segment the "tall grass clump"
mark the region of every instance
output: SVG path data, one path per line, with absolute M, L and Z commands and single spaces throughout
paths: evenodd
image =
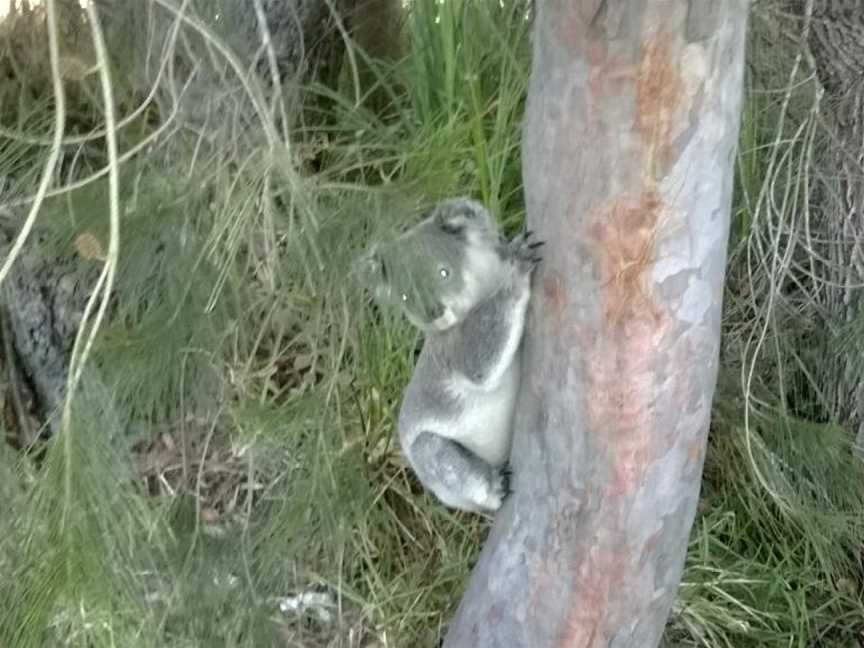
M 695 529 L 679 608 L 669 631 L 685 645 L 770 646 L 850 645 L 859 639 L 862 628 L 861 590 L 864 499 L 859 488 L 862 465 L 854 450 L 854 434 L 831 401 L 830 384 L 838 375 L 836 329 L 826 318 L 826 296 L 833 282 L 832 233 L 818 213 L 819 203 L 820 149 L 829 138 L 819 89 L 807 50 L 807 21 L 772 3 L 761 3 L 752 12 L 746 91 L 738 158 L 724 319 L 721 379 L 716 398 L 701 512 Z
M 41 13 L 20 13 L 1 25 L 8 43 L 39 42 L 26 65 L 10 45 L 0 58 L 12 80 L 0 87 L 0 165 L 3 226 L 20 232 L 46 167 L 51 185 L 38 205 L 31 238 L 21 253 L 68 265 L 81 283 L 82 305 L 110 263 L 111 291 L 98 294 L 90 315 L 105 306 L 68 409 L 65 428 L 28 450 L 0 450 L 0 494 L 7 505 L 0 523 L 0 644 L 108 646 L 437 646 L 476 558 L 488 521 L 442 508 L 417 485 L 396 447 L 393 421 L 422 339 L 395 313 L 373 306 L 355 276 L 353 261 L 371 243 L 392 236 L 444 196 L 469 195 L 483 200 L 511 232 L 523 218 L 519 145 L 530 58 L 530 6 L 521 2 L 416 0 L 402 10 L 399 56 L 375 59 L 355 41 L 349 15 L 332 23 L 345 55 L 335 72 L 316 79 L 273 73 L 278 51 L 256 21 L 279 3 L 250 0 L 252 12 L 190 0 L 146 0 L 128 13 L 101 11 L 108 52 L 101 57 L 78 8 L 76 39 L 61 42 L 67 105 L 56 167 L 49 164 L 58 114 Z M 666 637 L 675 646 L 849 645 L 860 631 L 861 464 L 853 457 L 848 431 L 829 406 L 820 382 L 827 343 L 808 319 L 815 261 L 800 207 L 808 203 L 807 167 L 819 140 L 813 90 L 798 39 L 778 40 L 773 33 L 794 34 L 784 15 L 762 5 L 755 15 L 737 176 L 721 372 L 704 491 L 680 597 Z M 26 386 L 7 383 L 5 393 L 27 396 Z M 106 128 L 116 134 L 116 153 L 106 145 Z M 844 329 L 851 346 L 858 328 Z
M 522 209 L 519 148 L 521 119 L 530 60 L 528 8 L 524 3 L 419 1 L 406 8 L 405 27 L 409 49 L 400 61 L 370 61 L 373 72 L 366 87 L 355 90 L 349 74 L 343 92 L 333 98 L 328 128 L 317 135 L 328 137 L 323 159 L 323 175 L 387 189 L 397 182 L 399 194 L 431 201 L 460 192 L 476 196 L 508 221 Z M 368 99 L 383 95 L 389 99 L 382 108 Z
M 358 102 L 350 73 L 336 87 L 312 86 L 304 115 L 285 140 L 284 123 L 299 109 L 253 75 L 242 57 L 194 3 L 147 2 L 148 24 L 167 27 L 144 81 L 117 73 L 115 92 L 118 153 L 113 159 L 102 146 L 106 118 L 93 73 L 68 80 L 74 136 L 66 136 L 62 161 L 33 232 L 43 255 L 73 259 L 87 283 L 105 265 L 112 234 L 120 241 L 110 301 L 88 357 L 68 426 L 39 454 L 4 457 L 4 467 L 22 484 L 3 544 L 16 548 L 14 560 L 4 564 L 3 638 L 13 645 L 51 644 L 59 636 L 75 645 L 257 645 L 368 640 L 432 644 L 476 553 L 482 522 L 438 509 L 411 480 L 393 444 L 393 415 L 413 362 L 418 335 L 391 314 L 370 308 L 352 273 L 352 261 L 371 239 L 392 235 L 419 206 L 446 194 L 473 193 L 518 215 L 518 128 L 526 71 L 527 24 L 523 14 L 491 3 L 416 6 L 408 21 L 415 32 L 444 15 L 450 35 L 427 33 L 449 42 L 449 80 L 428 79 L 424 90 L 415 85 L 435 63 L 425 46 L 389 63 L 356 56 L 374 70 L 369 97 L 381 90 L 392 100 L 382 111 Z M 49 123 L 55 106 L 33 104 L 24 119 L 4 123 L 4 148 L 16 187 L 6 198 L 14 225 L 32 189 L 23 172 L 45 160 L 48 137 L 29 123 Z M 336 625 L 280 612 L 280 600 L 309 592 L 330 593 Z M 176 57 L 190 50 L 202 76 L 224 84 L 205 93 Z M 118 223 L 109 225 L 111 194 L 116 191 Z M 115 14 L 105 24 L 110 45 L 118 22 Z M 467 29 L 483 37 L 461 47 Z

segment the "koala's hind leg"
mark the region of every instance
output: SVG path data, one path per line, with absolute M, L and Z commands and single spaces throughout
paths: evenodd
M 429 432 L 421 432 L 405 451 L 420 481 L 436 495 L 446 505 L 468 511 L 493 511 L 498 509 L 509 492 L 509 470 L 505 467 L 496 467 L 487 463 L 456 442 Z

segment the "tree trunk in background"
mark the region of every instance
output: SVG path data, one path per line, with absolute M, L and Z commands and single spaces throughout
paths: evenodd
M 829 330 L 837 331 L 861 316 L 861 287 L 864 283 L 864 148 L 864 12 L 860 4 L 827 0 L 815 0 L 810 24 L 809 45 L 816 67 L 817 77 L 824 90 L 821 115 L 829 135 L 828 146 L 815 161 L 817 184 L 814 191 L 818 205 L 814 204 L 823 238 L 829 247 L 824 253 L 828 261 L 824 284 L 817 293 L 823 297 Z M 861 371 L 864 349 L 859 344 L 851 353 L 836 354 L 836 367 L 826 377 L 825 391 L 833 417 L 851 425 L 856 432 L 858 445 L 864 448 L 864 376 Z M 805 5 L 802 1 L 800 8 L 803 14 Z
M 185 16 L 203 25 L 220 39 L 237 58 L 247 73 L 253 73 L 266 89 L 272 90 L 273 76 L 268 55 L 272 52 L 279 81 L 292 105 L 298 86 L 313 80 L 325 81 L 334 78 L 340 65 L 344 42 L 338 29 L 335 12 L 343 13 L 355 0 L 333 1 L 329 7 L 327 0 L 259 0 L 270 40 L 270 52 L 265 46 L 254 0 L 192 0 L 185 9 Z M 161 0 L 96 0 L 105 25 L 109 49 L 134 90 L 141 96 L 146 95 L 157 80 L 161 60 L 170 41 L 176 14 L 161 4 Z M 236 73 L 221 55 L 217 55 L 196 30 L 185 23 L 181 28 L 169 69 L 164 72 L 159 84 L 160 113 L 170 115 L 179 92 L 183 92 L 178 118 L 198 125 L 205 118 L 203 107 L 213 108 L 214 97 L 230 93 L 239 85 Z M 216 106 L 215 113 L 222 116 L 234 106 Z M 168 5 L 178 9 L 184 4 L 175 0 L 167 0 Z
M 349 22 L 353 39 L 358 43 L 368 55 L 378 59 L 394 61 L 404 55 L 402 32 L 403 13 L 401 7 L 401 0 L 353 0 L 353 9 L 349 17 Z
M 366 94 L 365 104 L 376 114 L 384 116 L 392 105 L 392 95 L 379 84 L 380 71 L 368 64 L 367 56 L 379 61 L 393 62 L 405 55 L 403 22 L 405 15 L 401 7 L 401 0 L 352 0 L 354 7 L 348 19 L 348 23 L 354 43 L 364 52 L 364 56 L 356 56 L 361 91 Z
M 659 643 L 679 584 L 698 497 L 718 361 L 721 303 L 741 97 L 747 4 L 742 0 L 566 0 L 538 2 L 534 37 L 535 49 L 524 136 L 523 156 L 529 227 L 548 243 L 537 275 L 525 343 L 524 382 L 517 413 L 513 451 L 514 493 L 498 517 L 444 645 L 452 647 L 652 647 Z
M 27 422 L 32 413 L 47 424 L 53 433 L 59 424 L 59 413 L 65 394 L 72 348 L 88 297 L 98 274 L 93 263 L 74 253 L 64 256 L 54 255 L 35 232 L 18 259 L 0 290 L 0 317 L 4 317 L 2 333 L 7 343 L 0 352 L 15 373 L 16 388 L 19 394 L 26 394 L 28 405 L 17 411 L 19 445 L 26 446 L 36 441 L 36 430 L 41 424 L 31 425 Z M 3 258 L 11 238 L 10 234 L 0 231 Z M 6 349 L 14 350 L 15 359 L 7 357 Z

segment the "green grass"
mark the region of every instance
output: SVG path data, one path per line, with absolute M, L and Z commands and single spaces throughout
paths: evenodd
M 525 7 L 518 3 L 417 0 L 405 20 L 409 47 L 400 61 L 376 61 L 354 52 L 366 71 L 356 79 L 347 65 L 335 85 L 306 87 L 305 102 L 286 153 L 253 128 L 232 139 L 222 123 L 200 140 L 191 128 L 158 132 L 149 151 L 121 165 L 120 257 L 109 316 L 96 341 L 67 435 L 30 456 L 0 444 L 0 646 L 287 646 L 436 645 L 476 559 L 488 521 L 444 509 L 418 487 L 396 448 L 393 421 L 421 339 L 393 313 L 371 306 L 352 274 L 352 260 L 372 241 L 386 238 L 417 217 L 419 207 L 444 196 L 471 195 L 489 204 L 509 231 L 522 219 L 519 144 L 530 53 Z M 776 128 L 784 97 L 766 92 L 787 70 L 758 38 L 753 46 L 738 171 L 722 371 L 700 510 L 692 536 L 685 577 L 666 639 L 675 646 L 851 646 L 861 634 L 862 467 L 850 450 L 850 433 L 829 415 L 819 395 L 819 353 L 806 352 L 819 335 L 794 315 L 794 291 L 760 265 L 749 274 L 747 248 L 764 235 L 766 218 L 758 207 L 771 157 L 782 161 L 770 191 L 788 199 L 778 213 L 791 214 L 801 179 L 785 172 L 808 153 L 798 128 L 807 114 L 805 97 L 793 96 L 780 137 Z M 100 179 L 47 200 L 36 224 L 54 252 L 74 255 L 82 233 L 108 246 L 107 182 Z M 51 104 L 27 103 L 1 123 L 20 135 L 0 138 L 0 173 L 15 177 L 15 196 L 31 194 L 48 150 L 20 137 L 50 138 Z M 90 79 L 70 82 L 70 125 L 85 133 L 103 119 L 98 89 Z M 279 599 L 310 590 L 338 594 L 331 624 L 279 612 Z M 226 117 L 256 115 L 242 85 L 225 72 L 226 92 L 211 100 Z M 64 169 L 65 177 L 87 177 L 107 163 L 101 142 L 93 140 Z M 164 113 L 152 106 L 119 137 L 123 151 L 153 136 Z M 758 354 L 751 341 L 769 323 Z M 854 346 L 859 330 L 850 325 L 845 344 Z M 216 36 L 195 32 L 195 48 Z M 121 107 L 136 106 L 136 96 L 123 94 Z M 741 383 L 754 363 L 747 391 Z

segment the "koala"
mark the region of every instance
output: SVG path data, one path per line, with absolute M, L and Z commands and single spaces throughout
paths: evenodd
M 509 493 L 509 457 L 515 401 L 520 383 L 520 350 L 530 292 L 531 274 L 540 260 L 530 231 L 509 242 L 502 239 L 490 214 L 481 204 L 465 198 L 440 202 L 424 220 L 388 244 L 374 247 L 363 259 L 367 280 L 378 301 L 398 305 L 411 323 L 425 332 L 425 341 L 403 399 L 397 423 L 401 449 L 422 484 L 447 506 L 473 512 L 495 512 Z

